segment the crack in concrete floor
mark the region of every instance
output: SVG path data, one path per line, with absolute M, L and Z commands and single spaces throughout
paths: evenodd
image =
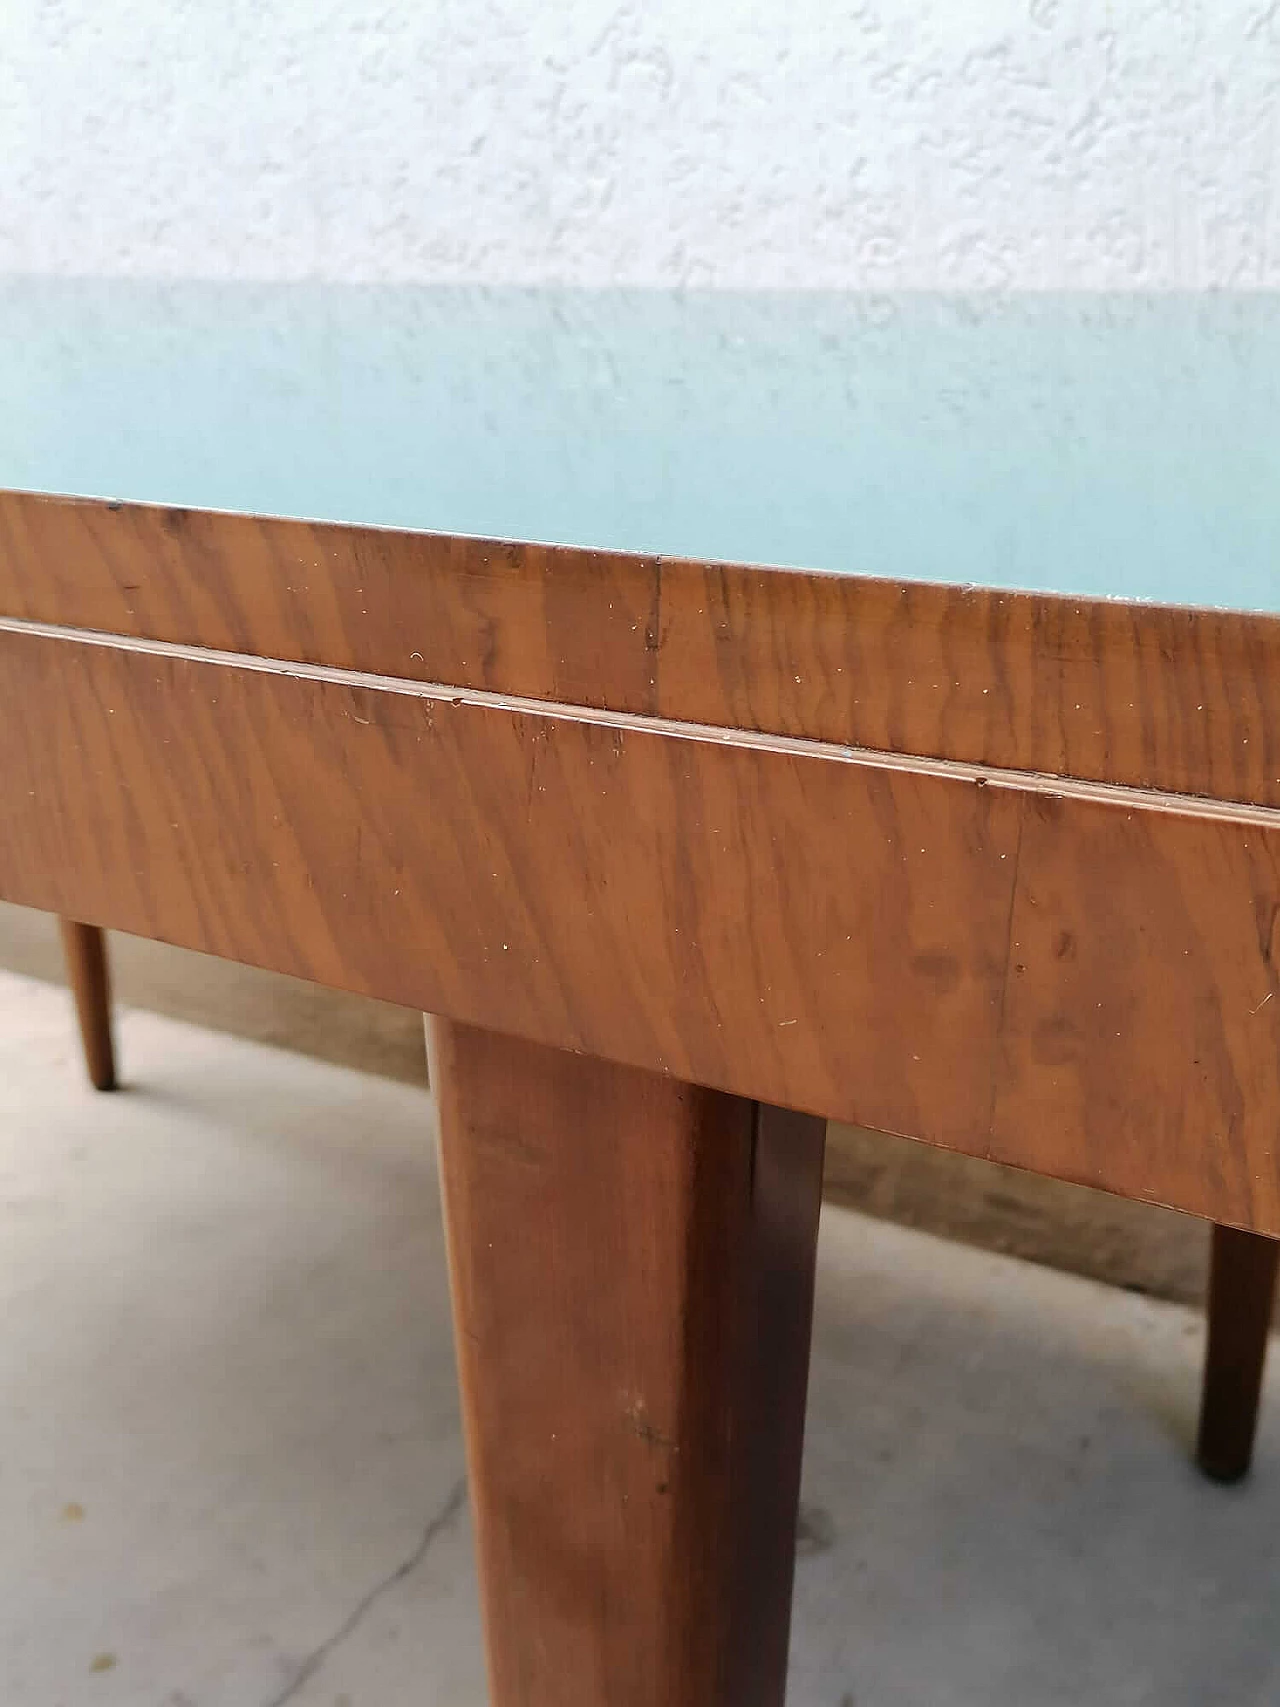
M 443 1504 L 428 1522 L 417 1544 L 410 1555 L 371 1588 L 335 1630 L 313 1649 L 281 1692 L 271 1698 L 265 1707 L 286 1707 L 317 1674 L 332 1655 L 357 1629 L 381 1597 L 413 1574 L 424 1561 L 437 1538 L 448 1529 L 464 1507 L 467 1489 L 466 1478 L 462 1475 L 452 1486 Z

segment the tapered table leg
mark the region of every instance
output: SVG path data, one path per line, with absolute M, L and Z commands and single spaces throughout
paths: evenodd
M 784 1691 L 824 1129 L 822 1122 L 636 1071 L 438 1020 L 428 1020 L 429 1070 L 437 1099 L 455 1320 L 494 1707 L 781 1707 Z
M 88 1078 L 96 1089 L 107 1092 L 117 1086 L 111 1020 L 110 984 L 104 932 L 97 927 L 61 918 L 60 924 L 66 967 L 76 1006 Z
M 1280 1243 L 1268 1237 L 1215 1224 L 1212 1235 L 1212 1259 L 1208 1306 L 1208 1334 L 1197 1455 L 1201 1468 L 1214 1479 L 1231 1482 L 1243 1476 L 1250 1468 L 1280 1254 Z

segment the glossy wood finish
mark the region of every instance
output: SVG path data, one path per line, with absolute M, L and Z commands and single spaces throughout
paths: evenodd
M 1257 1424 L 1261 1389 L 1280 1264 L 1280 1242 L 1223 1226 L 1214 1226 L 1208 1310 L 1208 1335 L 1196 1460 L 1213 1479 L 1228 1482 L 1240 1479 L 1250 1469 Z
M 0 628 L 0 769 L 9 781 L 0 893 L 33 906 L 275 968 L 760 1100 L 922 1138 L 1267 1232 L 1280 1232 L 1280 1003 L 1273 1001 L 1280 894 L 1280 823 L 1270 814 L 917 762 L 823 746 L 488 698 L 460 692 Z
M 109 971 L 104 933 L 95 927 L 64 918 L 59 921 L 69 985 L 73 994 L 82 1041 L 86 1070 L 91 1084 L 99 1091 L 114 1090 L 117 1083 L 112 1033 Z
M 1175 1206 L 1264 1235 L 1280 1226 L 1280 621 L 706 565 L 0 494 L 0 894 L 32 906 L 298 974 L 448 1016 L 432 1026 L 459 1338 L 496 1707 L 779 1707 L 782 1691 L 823 1116 L 834 1116 Z M 1220 1230 L 1201 1456 L 1220 1475 L 1246 1463 L 1261 1359 L 1261 1274 L 1275 1247 Z
M 920 756 L 1280 807 L 1280 618 L 715 565 L 357 528 L 0 493 L 0 614 L 728 727 L 770 732 Z
M 428 1021 L 428 1049 L 438 1103 L 452 1282 L 493 1701 L 502 1707 L 782 1707 L 824 1134 L 823 1122 L 448 1022 Z

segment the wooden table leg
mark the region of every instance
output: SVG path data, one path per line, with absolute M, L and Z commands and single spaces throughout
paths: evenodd
M 117 1084 L 112 1036 L 109 975 L 104 932 L 97 927 L 61 918 L 60 924 L 66 967 L 76 1006 L 87 1072 L 92 1085 L 100 1091 L 113 1090 Z
M 1216 1224 L 1212 1232 L 1212 1257 L 1208 1307 L 1208 1336 L 1197 1452 L 1199 1466 L 1214 1479 L 1231 1482 L 1243 1476 L 1250 1468 L 1280 1255 L 1280 1241 Z
M 823 1122 L 643 1073 L 440 1020 L 427 1021 L 430 1070 L 438 1107 L 454 1310 L 494 1707 L 781 1707 L 784 1691 L 824 1129 Z

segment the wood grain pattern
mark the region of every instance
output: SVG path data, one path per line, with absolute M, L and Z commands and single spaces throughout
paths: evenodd
M 658 710 L 654 662 L 657 645 L 658 564 L 653 560 L 325 524 L 0 493 L 0 614 L 101 631 L 589 705 L 642 712 Z
M 456 1330 L 494 1707 L 781 1707 L 784 1691 L 824 1132 L 823 1123 L 629 1069 L 441 1021 L 428 1021 L 428 1044 L 438 1107 Z
M 1267 1232 L 1280 1232 L 1280 1022 L 1274 936 L 1280 913 L 1280 823 L 1273 815 L 887 758 L 829 747 L 488 699 L 460 691 L 337 677 L 24 631 L 0 630 L 0 766 L 7 783 L 0 840 L 0 894 L 34 906 L 264 965 L 774 1104 L 920 1137 Z
M 879 749 L 1225 800 L 1280 806 L 1280 618 L 817 575 L 686 565 L 662 582 L 661 681 L 680 682 L 681 716 L 701 721 L 756 727 Z
M 1223 1226 L 1214 1227 L 1208 1306 L 1208 1335 L 1196 1458 L 1202 1469 L 1215 1480 L 1230 1482 L 1244 1477 L 1251 1465 L 1280 1258 L 1280 1242 Z
M 95 927 L 65 918 L 59 921 L 68 979 L 75 1003 L 87 1074 L 93 1087 L 100 1091 L 114 1090 L 117 1084 L 112 1028 L 110 984 L 104 932 Z
M 684 562 L 333 526 L 0 493 L 0 614 L 645 714 L 1234 801 L 1280 806 L 1280 619 Z
M 1202 1175 L 1203 1200 L 1245 1204 L 1245 1213 L 1212 1217 L 1251 1225 L 1256 1213 L 1269 1224 L 1280 1158 L 1276 1138 L 1256 1117 L 1275 1092 L 1272 1028 L 1280 954 L 1276 831 L 1242 826 L 1226 846 L 1203 820 L 1075 808 L 1067 797 L 1026 797 L 1019 832 L 1019 879 L 1010 918 L 1010 956 L 989 1154 L 996 1160 L 1021 1161 L 1022 1133 L 1034 1134 L 1035 1167 L 1086 1184 L 1104 1184 L 1134 1198 L 1159 1195 L 1158 1181 Z M 1178 1086 L 1177 1108 L 1158 1089 L 1161 1078 Z

